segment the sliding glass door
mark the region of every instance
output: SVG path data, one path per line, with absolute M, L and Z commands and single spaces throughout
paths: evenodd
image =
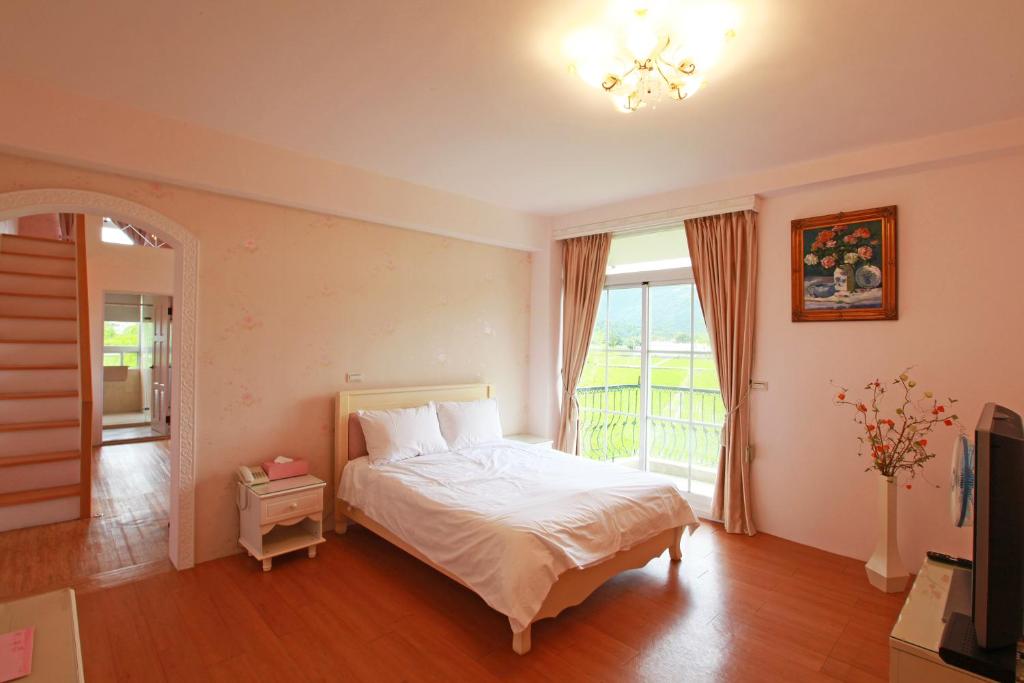
M 580 408 L 580 432 L 581 454 L 593 459 L 613 461 L 623 465 L 642 469 L 643 450 L 640 446 L 642 440 L 643 414 L 640 388 L 644 371 L 641 343 L 644 325 L 643 306 L 643 287 L 606 288 L 603 293 L 582 379 L 577 391 L 577 398 Z
M 711 496 L 717 471 L 720 433 L 724 413 L 710 341 L 694 286 L 690 281 L 659 284 L 642 284 L 605 288 L 582 380 L 579 389 L 581 454 L 589 458 L 613 462 L 675 477 L 684 491 L 705 499 Z

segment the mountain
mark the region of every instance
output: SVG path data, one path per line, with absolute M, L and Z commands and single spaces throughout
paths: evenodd
M 650 319 L 652 339 L 668 341 L 688 341 L 695 332 L 691 328 L 691 296 L 696 307 L 694 324 L 697 339 L 707 341 L 707 333 L 693 286 L 689 285 L 650 287 Z M 609 289 L 602 298 L 595 330 L 595 341 L 601 340 L 606 324 L 611 338 L 611 346 L 639 347 L 642 325 L 642 292 L 640 288 Z

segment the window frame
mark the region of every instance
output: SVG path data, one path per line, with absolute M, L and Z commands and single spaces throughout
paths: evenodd
M 649 407 L 652 380 L 650 369 L 650 287 L 692 284 L 696 296 L 696 286 L 692 266 L 672 269 L 606 274 L 603 290 L 640 288 L 642 300 L 641 346 L 639 352 L 641 367 L 641 389 L 638 403 L 640 422 L 639 436 L 640 442 L 639 466 L 641 471 L 648 471 L 648 424 L 650 420 Z M 711 497 L 685 490 L 680 483 L 678 487 L 681 493 L 701 516 L 709 516 L 711 507 Z M 691 352 L 690 375 L 690 388 L 692 393 L 694 371 Z M 691 329 L 695 320 L 695 302 L 691 302 Z M 693 475 L 691 458 L 688 474 L 690 482 Z M 601 413 L 618 414 L 614 411 L 601 409 Z M 605 353 L 610 353 L 606 338 Z M 674 352 L 655 352 L 670 355 Z
M 143 366 L 143 331 L 144 325 L 142 320 L 137 322 L 129 321 L 112 321 L 104 320 L 103 323 L 105 333 L 107 324 L 111 322 L 122 322 L 128 324 L 138 325 L 136 346 L 126 345 L 103 345 L 101 358 L 105 358 L 108 355 L 118 354 L 120 367 L 126 367 L 141 370 Z M 136 366 L 134 367 L 125 365 L 124 354 L 136 354 Z

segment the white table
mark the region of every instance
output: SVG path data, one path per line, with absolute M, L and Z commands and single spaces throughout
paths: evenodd
M 0 634 L 34 626 L 32 669 L 29 676 L 17 679 L 18 683 L 69 682 L 84 680 L 81 656 L 75 595 L 72 589 L 64 589 L 0 604 Z
M 924 681 L 931 683 L 955 683 L 990 680 L 942 662 L 938 652 L 945 624 L 943 619 L 954 575 L 958 572 L 971 573 L 964 569 L 926 559 L 916 579 L 890 636 L 890 681 L 894 683 L 916 683 Z
M 271 571 L 273 557 L 306 548 L 309 558 L 316 557 L 316 545 L 325 542 L 322 532 L 323 494 L 326 483 L 310 474 L 257 484 L 239 484 L 240 543 L 252 557 L 262 561 L 263 571 Z

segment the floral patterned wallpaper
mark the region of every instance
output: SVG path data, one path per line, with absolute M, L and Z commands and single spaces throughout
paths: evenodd
M 496 386 L 506 433 L 521 431 L 526 424 L 530 278 L 529 253 L 400 229 L 0 154 L 0 192 L 47 187 L 69 187 L 125 197 L 163 213 L 196 234 L 200 244 L 197 454 L 197 558 L 201 561 L 237 551 L 237 516 L 234 506 L 234 468 L 241 464 L 255 464 L 280 454 L 309 459 L 312 473 L 331 482 L 333 394 L 346 388 L 345 372 L 362 372 L 365 388 L 486 381 Z

